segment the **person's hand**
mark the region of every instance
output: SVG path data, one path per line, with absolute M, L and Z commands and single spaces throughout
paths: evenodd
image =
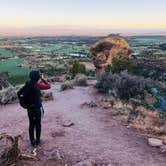
M 42 73 L 40 76 L 41 80 L 44 80 L 44 75 Z

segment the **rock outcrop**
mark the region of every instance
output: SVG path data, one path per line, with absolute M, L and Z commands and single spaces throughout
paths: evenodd
M 6 104 L 15 102 L 17 99 L 17 95 L 16 93 L 17 87 L 13 87 L 8 81 L 9 76 L 8 72 L 3 72 L 1 73 L 0 74 L 0 104 Z
M 18 101 L 17 98 L 17 89 L 18 91 L 17 87 L 8 87 L 10 88 L 6 88 L 0 91 L 0 104 L 4 105 L 7 104 L 16 103 Z
M 148 144 L 153 147 L 159 147 L 163 145 L 163 144 L 162 140 L 154 138 L 149 138 L 148 140 Z
M 0 74 L 0 90 L 2 90 L 2 89 L 10 87 L 12 85 L 7 81 L 9 77 L 9 76 L 8 72 L 3 72 L 1 73 Z
M 114 38 L 108 38 L 102 39 L 95 43 L 90 49 L 91 54 L 93 58 L 94 66 L 95 64 L 97 74 L 99 75 L 103 73 L 104 71 L 105 66 L 110 65 L 112 65 L 112 59 L 117 56 L 122 55 L 120 56 L 131 57 L 131 55 L 132 51 L 130 47 L 124 38 L 120 37 L 116 37 Z

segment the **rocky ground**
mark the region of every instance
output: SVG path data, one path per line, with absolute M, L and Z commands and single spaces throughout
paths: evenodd
M 21 152 L 29 154 L 37 154 L 37 160 L 23 160 L 17 165 L 49 166 L 66 165 L 73 165 L 85 160 L 90 159 L 89 164 L 93 166 L 93 159 L 98 165 L 123 166 L 165 166 L 166 160 L 165 155 L 160 152 L 159 149 L 148 146 L 147 141 L 142 135 L 133 129 L 127 127 L 114 120 L 111 114 L 111 109 L 103 109 L 96 107 L 90 107 L 81 104 L 88 102 L 97 100 L 99 96 L 93 86 L 93 85 L 85 87 L 76 87 L 70 90 L 60 92 L 60 84 L 56 83 L 52 89 L 54 96 L 54 101 L 44 102 L 45 113 L 43 121 L 42 140 L 42 145 L 36 149 L 32 148 L 29 144 L 28 135 L 28 120 L 26 111 L 21 109 L 18 104 L 13 104 L 5 106 L 0 106 L 0 128 L 1 134 L 5 132 L 11 135 L 22 135 L 22 139 L 20 143 Z

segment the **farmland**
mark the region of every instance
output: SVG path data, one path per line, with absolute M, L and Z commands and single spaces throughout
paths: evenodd
M 0 73 L 5 71 L 9 72 L 10 77 L 14 78 L 15 77 L 19 78 L 19 77 L 26 77 L 28 73 L 31 68 L 38 68 L 47 70 L 48 66 L 54 68 L 58 69 L 57 72 L 59 71 L 59 67 L 62 71 L 65 67 L 66 60 L 79 59 L 82 61 L 87 61 L 87 62 L 91 61 L 90 53 L 89 50 L 91 45 L 96 41 L 103 37 L 84 37 L 70 36 L 68 37 L 8 37 L 0 39 Z M 166 43 L 166 37 L 147 37 L 141 36 L 143 37 L 126 37 L 133 51 L 133 55 L 134 55 L 140 58 L 146 57 L 155 58 L 166 57 L 166 51 L 160 48 L 160 44 Z M 6 43 L 10 43 L 9 45 Z

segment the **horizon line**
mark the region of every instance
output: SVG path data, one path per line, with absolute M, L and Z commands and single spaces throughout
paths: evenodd
M 115 33 L 103 33 L 105 32 L 101 33 L 28 33 L 24 32 L 26 33 L 0 33 L 0 37 L 52 37 L 50 36 L 54 37 L 58 37 L 63 36 L 61 37 L 65 36 L 63 37 L 72 36 L 93 36 L 91 37 L 100 36 L 107 36 L 111 34 L 120 34 L 118 35 L 126 37 L 129 36 L 166 36 L 166 32 L 164 33 L 155 33 L 157 32 L 153 33 L 154 32 L 149 33 L 143 32 L 145 33 L 117 33 L 119 32 Z

